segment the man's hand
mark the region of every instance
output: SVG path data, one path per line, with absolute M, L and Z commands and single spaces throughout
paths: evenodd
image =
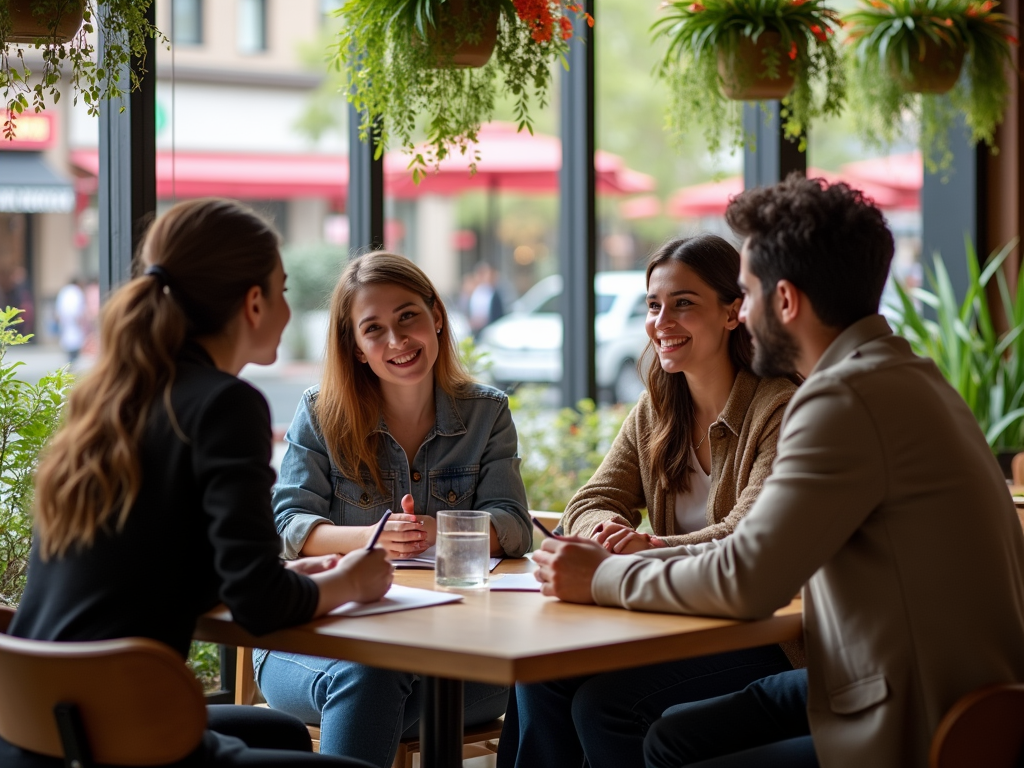
M 534 573 L 536 579 L 542 583 L 541 591 L 543 595 L 554 596 L 566 601 L 587 604 L 594 603 L 591 592 L 591 584 L 595 572 L 602 561 L 612 554 L 592 540 L 579 537 L 563 537 L 558 539 L 545 539 L 541 550 L 534 553 L 533 558 L 539 567 Z
M 332 554 L 312 557 L 305 557 L 294 560 L 284 561 L 284 567 L 307 576 L 329 570 L 336 566 L 341 556 Z

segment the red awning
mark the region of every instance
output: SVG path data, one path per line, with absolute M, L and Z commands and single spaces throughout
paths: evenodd
M 472 190 L 489 190 L 535 194 L 554 193 L 558 192 L 561 163 L 561 140 L 553 136 L 516 130 L 516 125 L 500 122 L 493 122 L 482 126 L 478 134 L 479 143 L 464 155 L 454 154 L 442 161 L 438 170 L 429 172 L 419 185 L 413 184 L 409 156 L 397 151 L 386 153 L 384 166 L 386 194 L 398 198 L 413 198 L 425 194 L 452 195 Z M 598 194 L 634 194 L 654 191 L 655 182 L 651 176 L 628 168 L 619 156 L 599 150 L 594 154 Z M 478 158 L 475 175 L 469 172 L 474 158 L 474 149 Z
M 157 196 L 161 199 L 220 196 L 252 200 L 284 200 L 298 198 L 328 198 L 341 208 L 346 197 L 348 179 L 348 161 L 345 155 L 302 155 L 232 154 L 177 151 L 174 156 L 167 150 L 157 152 Z M 79 180 L 79 192 L 94 192 L 99 165 L 98 149 L 81 149 L 71 151 L 71 163 L 92 175 Z

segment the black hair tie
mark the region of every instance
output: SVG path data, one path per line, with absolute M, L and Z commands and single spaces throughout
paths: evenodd
M 155 278 L 159 285 L 161 285 L 165 294 L 169 294 L 171 281 L 168 273 L 161 265 L 151 265 L 144 270 L 144 276 L 151 276 Z

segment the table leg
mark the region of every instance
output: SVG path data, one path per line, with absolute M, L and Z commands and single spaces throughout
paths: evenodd
M 421 768 L 461 768 L 462 760 L 464 691 L 463 681 L 425 676 L 421 678 L 423 694 L 420 724 L 420 750 Z

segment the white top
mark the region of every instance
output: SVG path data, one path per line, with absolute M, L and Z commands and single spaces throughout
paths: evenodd
M 680 493 L 676 495 L 675 506 L 675 535 L 681 535 L 693 532 L 707 527 L 707 506 L 711 485 L 711 476 L 705 473 L 697 460 L 694 452 L 691 447 L 690 456 L 691 466 L 695 470 L 690 475 L 690 489 L 688 493 Z
M 85 341 L 85 323 L 86 301 L 83 289 L 73 282 L 61 288 L 57 296 L 55 306 L 55 313 L 59 331 L 59 340 L 61 348 L 68 351 L 81 349 Z

